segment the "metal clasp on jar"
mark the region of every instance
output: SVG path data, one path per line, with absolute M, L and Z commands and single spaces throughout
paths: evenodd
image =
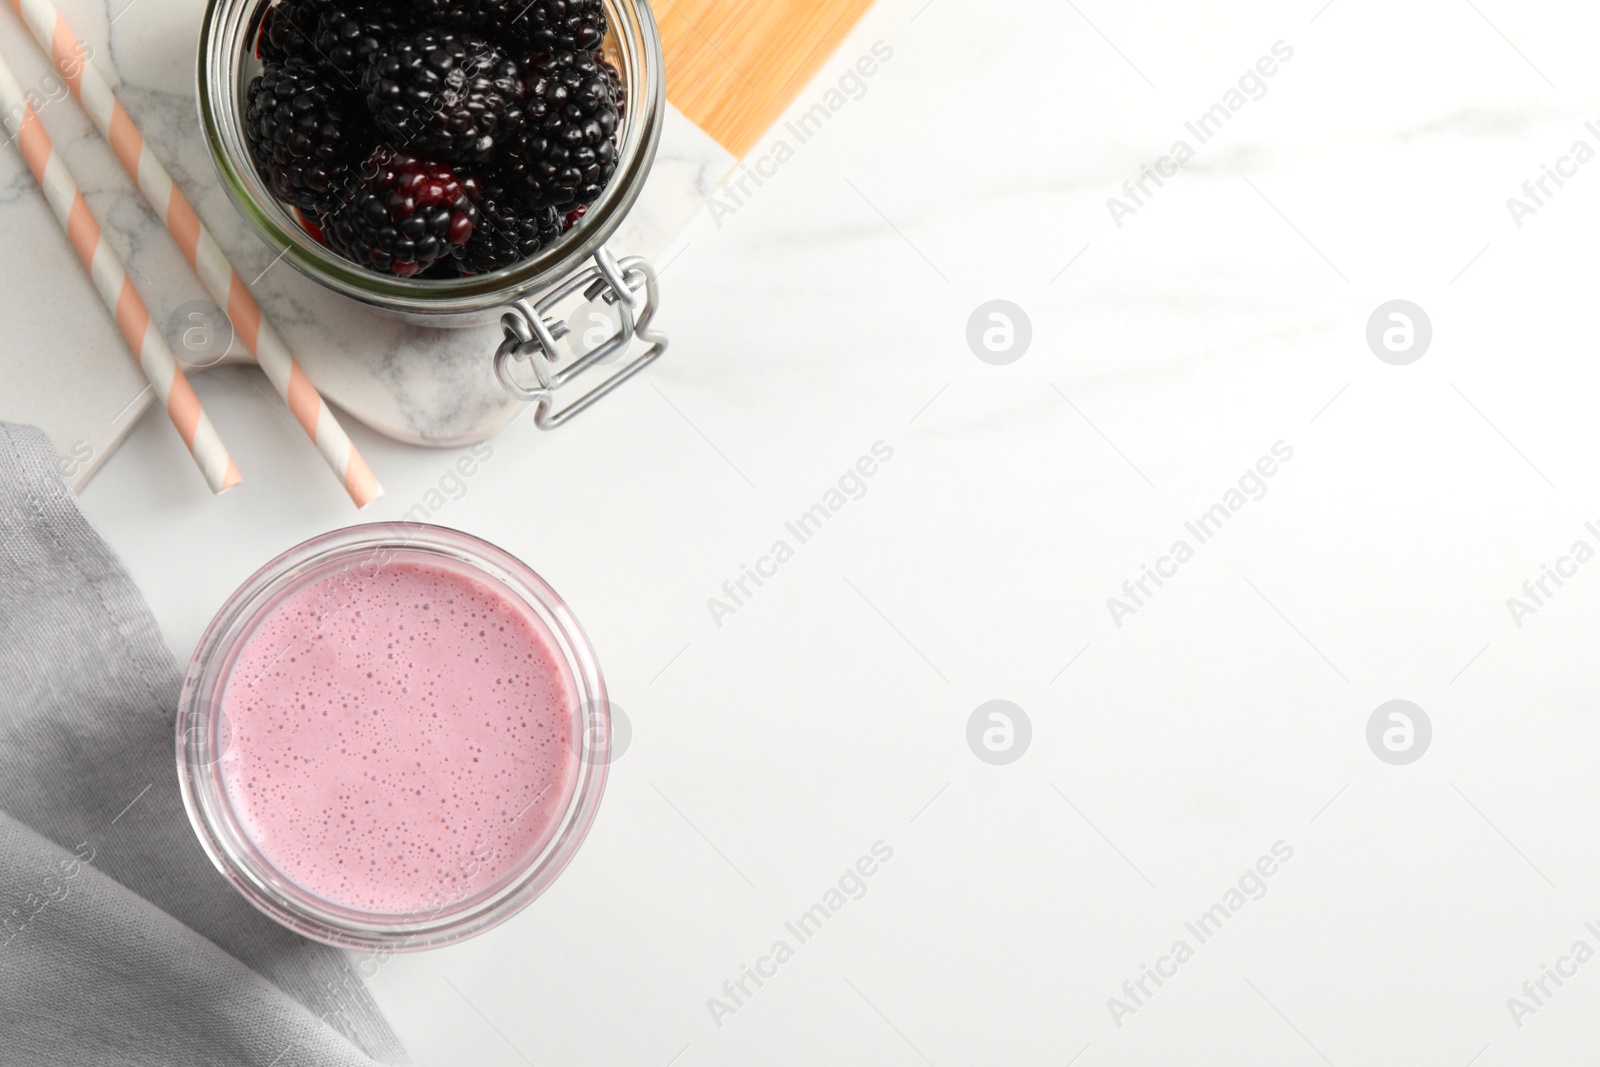
M 534 420 L 541 429 L 558 428 L 658 358 L 668 348 L 667 336 L 649 327 L 660 302 L 655 269 L 642 257 L 629 257 L 619 261 L 603 247 L 593 252 L 593 263 L 568 276 L 537 299 L 525 298 L 512 304 L 501 320 L 505 338 L 495 354 L 496 375 L 509 393 L 520 400 L 537 403 Z M 579 291 L 590 304 L 602 301 L 616 308 L 620 325 L 605 341 L 578 357 L 563 356 L 557 343 L 572 332 L 566 320 L 549 316 L 553 309 Z M 572 380 L 595 370 L 626 351 L 636 339 L 648 344 L 608 376 L 585 380 L 568 389 L 562 388 Z M 513 364 L 530 364 L 538 385 L 519 382 Z M 565 406 L 556 410 L 558 390 Z

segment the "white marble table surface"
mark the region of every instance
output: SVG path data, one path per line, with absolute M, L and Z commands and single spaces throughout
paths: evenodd
M 356 435 L 390 490 L 374 520 L 439 500 L 434 519 L 502 543 L 541 570 L 579 611 L 633 728 L 590 842 L 556 886 L 521 917 L 473 943 L 380 966 L 374 987 L 422 1064 L 1319 1064 L 1572 1064 L 1594 1054 L 1600 963 L 1573 963 L 1575 942 L 1600 950 L 1600 804 L 1594 639 L 1600 627 L 1600 567 L 1560 563 L 1600 513 L 1593 344 L 1600 164 L 1578 166 L 1519 229 L 1506 201 L 1583 141 L 1600 148 L 1595 9 L 1557 2 L 1145 4 L 883 0 L 802 102 L 809 105 L 878 39 L 894 58 L 735 214 L 691 228 L 664 279 L 672 352 L 657 368 L 557 435 L 513 422 L 472 480 L 451 480 L 453 455 Z M 273 553 L 352 519 L 345 501 L 245 371 L 201 380 L 200 395 L 249 461 L 247 484 L 220 500 L 206 495 L 168 425 L 147 417 L 82 495 L 87 511 L 127 561 L 181 658 L 227 593 Z M 103 325 L 81 315 L 76 270 L 7 159 L 5 344 L 105 344 Z M 1281 40 L 1294 55 L 1119 229 L 1106 206 Z M 720 626 L 707 605 L 881 440 L 894 455 Z M 894 857 L 731 1016 L 708 1007 L 880 840 Z M 965 340 L 969 315 L 989 299 L 1012 300 L 1031 318 L 1032 347 L 1006 367 L 979 361 Z M 992 699 L 1014 701 L 1031 719 L 1031 745 L 1017 763 L 992 767 L 968 750 L 968 717 Z M 1368 316 L 1396 298 L 1426 309 L 1433 343 L 1416 363 L 1386 364 L 1367 347 Z M 1414 764 L 1389 765 L 1368 748 L 1368 718 L 1394 699 L 1414 701 L 1432 721 L 1431 745 Z M 1186 530 L 1280 442 L 1294 455 L 1203 544 Z M 1276 847 L 1291 856 L 1204 943 L 1187 929 Z M 1196 551 L 1118 625 L 1106 603 L 1183 538 Z M 1546 564 L 1575 572 L 1519 620 L 1507 605 Z M 133 57 L 129 68 L 179 94 L 187 77 Z M 1548 965 L 1573 973 L 1533 1002 L 1522 988 Z M 1133 995 L 1145 964 L 1171 975 Z

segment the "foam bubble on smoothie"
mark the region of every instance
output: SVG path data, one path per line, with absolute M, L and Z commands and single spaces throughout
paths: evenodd
M 569 803 L 576 775 L 574 691 L 546 628 L 525 603 L 468 568 L 433 560 L 345 570 L 314 580 L 271 610 L 246 640 L 221 699 L 231 738 L 221 764 L 226 794 L 243 830 L 277 871 L 306 891 L 334 904 L 378 914 L 412 914 L 445 908 L 490 886 L 542 849 Z

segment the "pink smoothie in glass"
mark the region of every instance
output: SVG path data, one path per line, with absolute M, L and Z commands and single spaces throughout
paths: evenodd
M 521 599 L 468 567 L 433 559 L 342 571 L 313 580 L 270 611 L 247 638 L 221 699 L 228 738 L 221 768 L 227 798 L 245 834 L 285 878 L 329 903 L 370 913 L 411 914 L 441 909 L 479 893 L 524 865 L 545 846 L 568 806 L 576 777 L 576 693 L 547 628 Z

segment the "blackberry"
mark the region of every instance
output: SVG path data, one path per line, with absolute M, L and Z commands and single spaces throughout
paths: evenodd
M 519 0 L 416 0 L 420 11 L 419 22 L 457 30 L 468 30 L 492 39 L 499 39 L 503 33 L 503 28 L 523 5 Z
M 282 62 L 294 56 L 315 56 L 313 44 L 318 22 L 324 8 L 328 6 L 328 0 L 284 0 L 264 12 L 258 41 L 257 54 L 265 62 Z
M 344 76 L 350 88 L 356 88 L 361 74 L 384 43 L 411 28 L 410 8 L 385 0 L 335 0 L 322 10 L 312 42 L 318 55 Z
M 507 26 L 508 31 L 532 51 L 552 50 L 558 52 L 591 52 L 600 47 L 608 30 L 608 26 L 602 0 L 533 0 L 525 6 L 515 0 L 512 5 L 517 8 Z
M 366 68 L 362 80 L 369 108 L 381 130 L 399 144 L 458 163 L 480 163 L 488 160 L 520 124 L 525 86 L 517 64 L 498 48 L 473 35 L 432 29 L 396 38 L 379 49 Z
M 276 197 L 292 205 L 319 214 L 332 209 L 368 138 L 365 112 L 328 85 L 329 70 L 299 55 L 284 62 L 268 62 L 263 71 L 248 87 L 244 130 L 254 161 Z
M 615 172 L 621 112 L 614 85 L 594 53 L 545 53 L 526 63 L 528 92 L 523 127 L 510 148 L 507 173 L 522 182 L 530 199 L 560 208 L 594 202 Z
M 407 278 L 425 272 L 441 260 L 459 255 L 471 238 L 478 216 L 461 180 L 447 165 L 382 145 L 362 167 L 360 181 L 337 209 L 321 221 L 328 247 L 361 266 Z
M 605 76 L 617 105 L 620 116 L 626 116 L 626 91 L 620 70 L 598 50 L 595 54 L 596 61 Z
M 468 180 L 467 189 L 479 209 L 480 218 L 461 258 L 461 266 L 464 271 L 475 274 L 489 273 L 532 257 L 562 234 L 562 217 L 556 208 L 549 205 L 529 203 L 517 195 L 502 179 L 491 177 L 482 181 Z

